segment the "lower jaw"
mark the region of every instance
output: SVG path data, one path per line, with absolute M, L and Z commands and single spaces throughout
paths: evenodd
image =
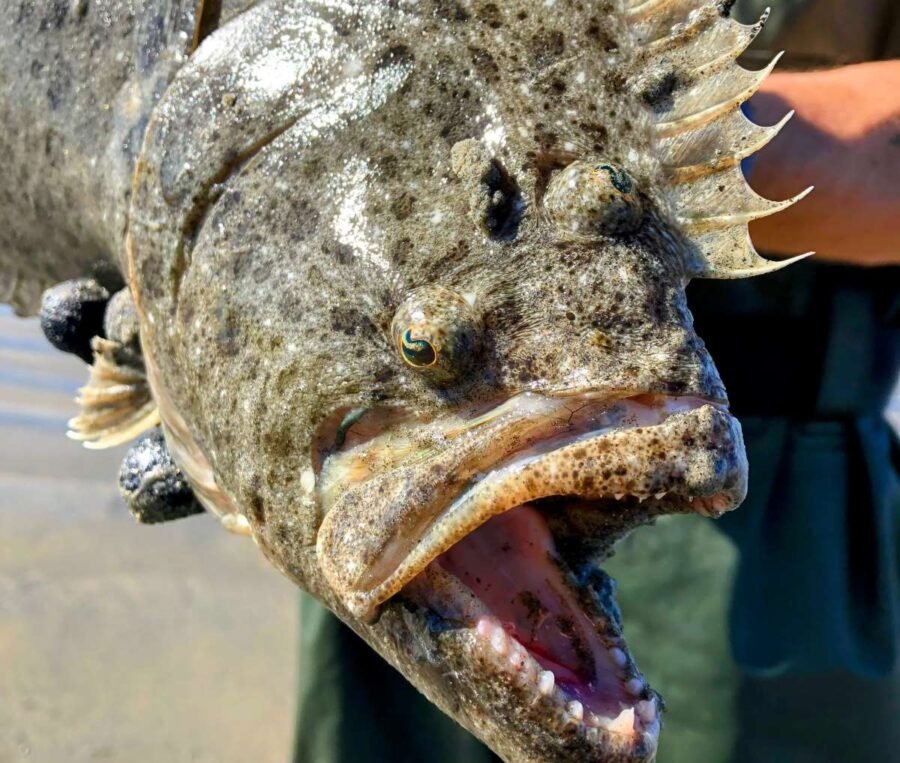
M 441 629 L 464 629 L 470 633 L 482 668 L 516 688 L 521 703 L 539 709 L 549 726 L 584 736 L 591 743 L 615 737 L 616 747 L 654 746 L 659 732 L 659 700 L 638 673 L 621 636 L 616 613 L 604 611 L 594 591 L 580 585 L 557 557 L 552 537 L 538 510 L 526 504 L 493 519 L 434 561 L 403 590 L 403 597 L 426 609 Z

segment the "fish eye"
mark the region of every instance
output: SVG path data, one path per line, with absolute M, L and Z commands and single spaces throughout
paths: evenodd
M 459 379 L 471 366 L 472 361 L 480 348 L 482 330 L 480 318 L 470 299 L 443 287 L 427 287 L 412 292 L 402 304 L 394 317 L 391 331 L 394 343 L 404 363 L 411 367 L 436 384 L 446 384 Z
M 550 218 L 560 229 L 570 234 L 583 237 L 624 235 L 635 231 L 640 225 L 644 216 L 644 210 L 634 182 L 625 169 L 607 161 L 589 162 L 575 161 L 558 173 L 551 181 L 544 199 L 544 207 Z
M 416 368 L 427 368 L 432 366 L 437 362 L 438 356 L 436 349 L 427 339 L 413 337 L 411 329 L 407 329 L 400 337 L 400 345 L 401 353 L 405 361 L 410 365 Z

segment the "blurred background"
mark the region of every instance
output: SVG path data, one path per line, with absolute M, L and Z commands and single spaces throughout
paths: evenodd
M 119 497 L 115 481 L 125 448 L 92 453 L 64 436 L 66 420 L 74 414 L 73 394 L 86 378 L 86 367 L 76 358 L 51 349 L 35 319 L 17 319 L 8 308 L 0 306 L 0 763 L 109 761 L 172 762 L 289 761 L 293 732 L 297 630 L 296 590 L 264 560 L 250 539 L 225 532 L 214 519 L 203 515 L 152 527 L 136 525 Z

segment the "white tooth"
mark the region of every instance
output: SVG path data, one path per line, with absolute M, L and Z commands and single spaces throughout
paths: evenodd
M 506 632 L 500 627 L 496 627 L 491 634 L 491 644 L 496 652 L 501 655 L 506 655 L 509 648 L 509 642 Z
M 568 713 L 578 722 L 582 722 L 584 718 L 584 708 L 582 703 L 578 700 L 570 701 L 567 706 Z
M 637 696 L 643 692 L 644 686 L 643 681 L 639 678 L 631 678 L 625 685 L 625 689 L 631 694 Z
M 598 715 L 594 715 L 593 718 L 598 726 L 605 729 L 609 729 L 613 722 L 613 719 L 605 716 Z
M 617 501 L 621 501 L 625 496 L 625 494 L 623 493 L 615 493 L 614 496 Z
M 477 624 L 476 629 L 476 633 L 483 638 L 489 638 L 495 626 L 487 619 L 481 619 Z
M 620 668 L 624 667 L 627 663 L 627 657 L 624 651 L 616 646 L 608 650 L 610 656 L 616 666 Z
M 534 684 L 536 677 L 536 671 L 534 663 L 531 659 L 526 659 L 522 669 L 520 675 L 525 684 L 530 685 Z
M 594 727 L 589 727 L 586 732 L 586 735 L 589 741 L 593 743 L 599 743 L 599 733 L 598 729 Z
M 693 503 L 694 497 L 692 496 L 688 496 L 688 501 L 689 503 Z
M 657 717 L 657 707 L 655 698 L 651 698 L 651 699 L 638 702 L 635 707 L 639 718 L 646 724 L 651 724 Z
M 548 697 L 553 691 L 555 684 L 555 675 L 550 671 L 545 670 L 540 673 L 538 680 L 538 688 L 541 694 Z
M 526 660 L 526 654 L 524 650 L 517 642 L 513 641 L 510 647 L 509 661 L 511 666 L 515 669 L 522 669 Z
M 635 715 L 634 708 L 626 708 L 613 720 L 610 723 L 607 727 L 609 731 L 616 733 L 624 734 L 633 732 L 634 728 Z
M 665 497 L 667 491 L 663 491 L 655 494 L 655 499 L 660 500 Z

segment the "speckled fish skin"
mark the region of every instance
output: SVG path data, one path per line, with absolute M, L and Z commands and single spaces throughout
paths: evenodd
M 619 2 L 398 0 L 391 2 L 259 2 L 237 14 L 166 75 L 171 81 L 142 113 L 148 124 L 140 157 L 125 159 L 120 172 L 78 167 L 76 193 L 91 192 L 106 216 L 78 246 L 99 245 L 123 261 L 140 318 L 145 363 L 170 447 L 208 509 L 246 517 L 255 540 L 274 565 L 329 606 L 433 701 L 508 761 L 648 761 L 656 754 L 654 737 L 598 732 L 559 719 L 551 702 L 536 701 L 485 656 L 471 628 L 437 627 L 423 606 L 392 595 L 423 569 L 408 562 L 376 593 L 361 580 L 389 556 L 391 541 L 416 527 L 424 507 L 452 497 L 488 468 L 477 457 L 488 451 L 506 458 L 530 442 L 521 432 L 536 420 L 518 412 L 454 441 L 447 427 L 516 400 L 560 416 L 560 401 L 693 400 L 700 403 L 651 426 L 625 428 L 538 460 L 528 488 L 509 488 L 524 501 L 561 494 L 591 499 L 622 493 L 650 499 L 610 513 L 573 510 L 548 519 L 561 547 L 578 545 L 601 557 L 621 534 L 663 512 L 694 511 L 716 514 L 740 504 L 746 489 L 746 467 L 739 425 L 725 410 L 726 392 L 690 318 L 683 288 L 696 271 L 696 253 L 673 221 L 652 144 L 648 104 L 629 84 L 644 65 Z M 358 481 L 339 471 L 333 497 L 325 500 L 315 444 L 325 424 L 343 411 L 384 408 L 414 417 L 396 428 L 424 454 Z M 396 316 L 464 314 L 472 327 L 467 351 L 442 377 L 404 362 L 395 329 Z M 463 530 L 438 525 L 433 547 L 441 553 Z M 602 185 L 599 197 L 565 195 L 583 181 Z M 120 174 L 135 165 L 132 192 L 124 191 Z M 586 170 L 562 184 L 559 177 L 580 161 Z M 578 229 L 582 217 L 595 224 L 601 209 L 600 230 Z M 66 267 L 83 273 L 83 258 Z

